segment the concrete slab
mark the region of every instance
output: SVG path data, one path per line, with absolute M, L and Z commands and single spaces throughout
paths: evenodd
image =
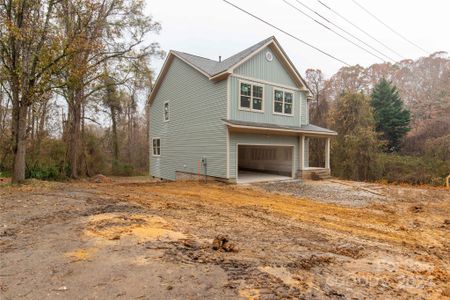
M 245 171 L 241 170 L 238 172 L 238 176 L 237 183 L 240 184 L 245 184 L 261 182 L 271 182 L 275 181 L 292 180 L 292 177 L 266 173 L 261 172 Z

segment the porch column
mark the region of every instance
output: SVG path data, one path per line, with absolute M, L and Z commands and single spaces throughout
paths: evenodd
M 330 140 L 329 136 L 326 140 L 325 147 L 325 168 L 330 169 Z
M 305 136 L 303 135 L 301 135 L 299 139 L 299 170 L 303 170 L 304 169 L 305 147 Z

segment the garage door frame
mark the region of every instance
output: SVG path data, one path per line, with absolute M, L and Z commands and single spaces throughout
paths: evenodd
M 257 146 L 276 147 L 290 147 L 292 152 L 291 167 L 291 178 L 295 178 L 295 167 L 294 163 L 295 161 L 294 157 L 295 153 L 295 146 L 291 144 L 268 144 L 256 143 L 258 144 L 252 143 L 237 143 L 236 146 L 236 166 L 235 164 L 236 172 L 236 180 L 240 179 L 239 178 L 239 146 L 254 146 L 259 147 Z

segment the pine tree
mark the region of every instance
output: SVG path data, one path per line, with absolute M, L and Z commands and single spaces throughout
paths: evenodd
M 371 96 L 372 100 L 371 103 L 374 110 L 375 127 L 377 132 L 382 133 L 382 138 L 387 141 L 387 149 L 390 153 L 399 150 L 402 139 L 410 129 L 409 127 L 410 119 L 410 111 L 404 107 L 404 105 L 395 86 L 390 82 L 383 78 L 374 88 Z

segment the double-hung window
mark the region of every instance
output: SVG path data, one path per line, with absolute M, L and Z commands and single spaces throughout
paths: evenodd
M 240 82 L 240 99 L 239 108 L 244 110 L 257 111 L 263 112 L 263 87 L 264 86 L 245 82 Z
M 160 156 L 161 152 L 161 145 L 160 138 L 153 138 L 152 141 L 153 144 L 152 145 L 153 156 Z
M 277 89 L 274 89 L 274 104 L 273 102 L 274 108 L 274 113 L 279 114 L 289 115 L 293 115 L 293 93 L 291 92 L 286 91 Z

